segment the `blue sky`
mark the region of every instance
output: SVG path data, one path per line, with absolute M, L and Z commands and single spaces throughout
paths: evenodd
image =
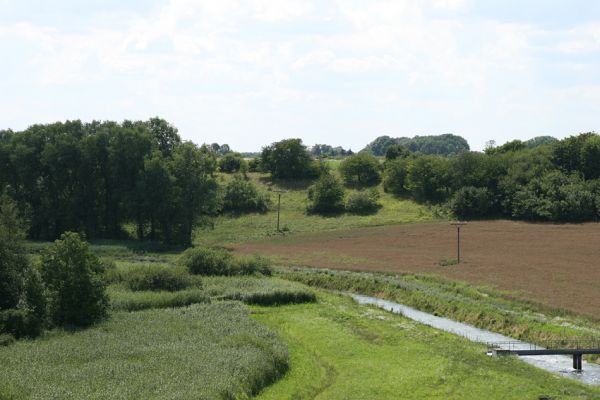
M 158 115 L 177 125 L 184 140 L 227 143 L 238 151 L 252 151 L 281 138 L 301 137 L 306 144 L 327 143 L 357 150 L 379 135 L 402 136 L 453 133 L 464 136 L 474 149 L 481 150 L 488 139 L 500 144 L 516 138 L 525 139 L 540 135 L 566 136 L 600 129 L 600 2 L 585 0 L 508 0 L 316 1 L 266 0 L 172 1 L 63 0 L 0 0 L 0 109 L 0 128 L 23 129 L 32 124 L 70 119 L 97 120 L 145 119 Z

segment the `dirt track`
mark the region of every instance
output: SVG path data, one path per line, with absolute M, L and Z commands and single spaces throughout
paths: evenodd
M 439 274 L 449 278 L 492 285 L 498 288 L 519 292 L 520 297 L 594 316 L 600 318 L 600 225 L 594 223 L 573 225 L 530 224 L 507 221 L 472 222 L 461 230 L 461 256 L 463 264 L 444 267 L 440 266 L 440 261 L 456 258 L 456 229 L 447 223 L 390 226 L 321 233 L 308 236 L 293 236 L 237 245 L 236 252 L 246 254 L 256 253 L 277 256 L 288 264 L 344 269 L 401 272 L 422 272 Z

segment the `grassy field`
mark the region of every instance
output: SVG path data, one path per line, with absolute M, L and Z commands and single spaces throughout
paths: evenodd
M 261 400 L 306 399 L 487 399 L 537 399 L 543 395 L 556 399 L 587 399 L 600 398 L 600 389 L 585 386 L 544 372 L 514 358 L 493 358 L 486 356 L 484 347 L 412 322 L 402 317 L 378 309 L 359 306 L 346 297 L 321 292 L 318 304 L 294 305 L 275 308 L 253 307 L 253 317 L 281 334 L 289 346 L 291 368 L 283 378 L 262 392 L 257 398 Z
M 334 231 L 269 238 L 233 246 L 238 253 L 258 254 L 275 257 L 277 262 L 287 265 L 299 265 L 350 270 L 420 273 L 431 273 L 455 280 L 467 281 L 479 285 L 490 285 L 502 290 L 510 291 L 519 298 L 542 303 L 554 308 L 562 308 L 600 318 L 600 297 L 598 293 L 600 269 L 596 267 L 599 255 L 600 231 L 597 223 L 575 224 L 536 224 L 508 221 L 481 221 L 470 223 L 461 229 L 461 265 L 445 265 L 444 261 L 456 259 L 456 229 L 445 222 L 388 226 L 357 229 L 342 229 Z
M 238 303 L 225 303 L 209 305 L 196 305 L 184 308 L 113 313 L 110 319 L 92 328 L 76 332 L 55 331 L 40 340 L 20 341 L 8 347 L 0 348 L 0 399 L 187 399 L 244 398 L 274 380 L 288 368 L 287 346 L 270 331 L 251 319 L 247 309 Z
M 306 214 L 308 187 L 312 181 L 272 181 L 264 174 L 250 173 L 250 177 L 263 191 L 284 190 L 281 200 L 280 226 L 286 236 L 301 233 L 309 233 L 347 228 L 385 225 L 403 223 L 415 223 L 435 220 L 433 213 L 427 207 L 419 205 L 411 201 L 399 200 L 388 194 L 384 193 L 380 185 L 378 189 L 381 195 L 382 208 L 376 214 L 363 216 L 346 214 L 328 217 Z M 281 235 L 276 231 L 277 215 L 277 194 L 272 191 L 273 208 L 266 214 L 250 214 L 238 216 L 222 216 L 217 218 L 213 229 L 196 230 L 195 244 L 226 246 L 236 243 L 263 238 L 267 238 Z M 223 179 L 229 178 L 225 175 Z

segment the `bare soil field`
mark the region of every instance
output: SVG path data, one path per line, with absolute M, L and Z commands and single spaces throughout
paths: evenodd
M 492 286 L 496 288 L 515 292 L 517 297 L 542 303 L 555 308 L 562 308 L 600 318 L 600 225 L 595 223 L 579 224 L 535 224 L 507 221 L 471 222 L 461 229 L 461 265 L 441 266 L 442 261 L 456 258 L 456 228 L 447 223 L 411 224 L 327 232 L 305 235 L 278 237 L 236 245 L 234 250 L 240 254 L 260 254 L 274 256 L 283 264 L 354 270 L 425 273 L 438 274 L 448 278 Z

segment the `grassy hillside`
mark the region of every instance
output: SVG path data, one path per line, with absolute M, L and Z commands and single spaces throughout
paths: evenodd
M 346 214 L 331 216 L 307 215 L 306 211 L 308 188 L 312 182 L 308 180 L 284 181 L 272 181 L 267 174 L 249 173 L 250 178 L 262 190 L 270 192 L 273 203 L 270 211 L 264 214 L 229 215 L 218 217 L 215 222 L 214 229 L 197 229 L 194 242 L 199 245 L 224 245 L 262 238 L 281 234 L 276 231 L 277 215 L 277 194 L 274 190 L 284 190 L 281 200 L 280 226 L 284 235 L 315 232 L 348 228 L 406 223 L 413 223 L 431 221 L 436 219 L 431 210 L 410 200 L 400 200 L 389 194 L 384 193 L 381 184 L 376 189 L 380 192 L 382 208 L 375 214 L 366 216 Z M 333 171 L 337 173 L 338 160 L 334 160 L 330 162 Z M 222 177 L 224 181 L 231 178 L 223 173 Z

